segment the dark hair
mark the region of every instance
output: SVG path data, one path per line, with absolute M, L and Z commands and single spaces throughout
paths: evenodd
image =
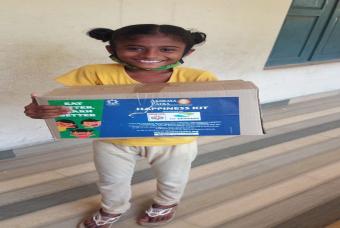
M 85 119 L 81 121 L 81 125 L 82 124 L 85 122 L 97 122 L 101 120 L 91 119 Z
M 80 129 L 79 128 L 71 130 L 71 132 L 93 132 L 93 130 L 89 129 Z
M 75 122 L 71 120 L 65 119 L 60 119 L 55 121 L 57 122 L 70 123 L 75 124 Z
M 129 39 L 134 36 L 141 35 L 150 35 L 159 34 L 159 33 L 175 37 L 179 39 L 185 43 L 186 47 L 184 53 L 185 55 L 194 45 L 202 43 L 206 40 L 206 34 L 201 32 L 192 32 L 194 31 L 184 29 L 184 28 L 172 25 L 143 24 L 135 24 L 137 25 L 132 25 L 120 28 L 116 30 L 113 30 L 105 28 L 97 28 L 90 30 L 87 34 L 91 37 L 95 39 L 100 40 L 104 42 L 109 42 L 111 46 L 114 46 L 116 41 L 120 40 Z

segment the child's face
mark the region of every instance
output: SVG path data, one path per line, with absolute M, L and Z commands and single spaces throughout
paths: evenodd
M 120 41 L 115 44 L 115 49 L 117 56 L 120 60 L 129 64 L 140 68 L 149 69 L 156 68 L 170 64 L 175 63 L 182 58 L 185 48 L 185 43 L 170 36 L 159 34 L 157 35 L 142 35 L 136 36 L 136 38 L 132 40 L 124 40 Z
M 56 126 L 60 127 L 69 128 L 74 128 L 75 126 L 75 124 L 73 123 L 60 122 L 56 122 Z
M 101 125 L 101 121 L 85 121 L 84 123 L 83 121 L 83 126 L 86 127 L 90 128 L 99 127 Z

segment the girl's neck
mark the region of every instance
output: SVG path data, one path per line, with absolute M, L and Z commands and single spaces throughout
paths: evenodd
M 170 78 L 172 74 L 173 70 L 172 69 L 159 71 L 146 70 L 136 69 L 131 69 L 127 67 L 125 67 L 125 70 L 130 77 L 135 80 L 142 83 L 162 83 L 167 82 Z

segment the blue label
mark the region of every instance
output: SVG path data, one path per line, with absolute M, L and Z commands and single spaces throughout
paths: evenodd
M 102 125 L 100 129 L 100 137 L 135 137 L 168 136 L 198 136 L 221 135 L 240 135 L 239 102 L 238 97 L 212 97 L 210 98 L 168 98 L 146 99 L 112 99 L 104 101 L 102 120 Z

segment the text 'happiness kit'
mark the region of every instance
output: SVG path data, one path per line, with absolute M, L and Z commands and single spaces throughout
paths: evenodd
M 140 137 L 203 136 L 246 135 L 262 135 L 263 131 L 257 87 L 253 83 L 240 80 L 227 80 L 223 81 L 185 83 L 168 83 L 140 84 L 113 86 L 85 86 L 58 88 L 37 98 L 39 104 L 71 107 L 72 112 L 53 119 L 45 120 L 54 138 L 117 138 Z

